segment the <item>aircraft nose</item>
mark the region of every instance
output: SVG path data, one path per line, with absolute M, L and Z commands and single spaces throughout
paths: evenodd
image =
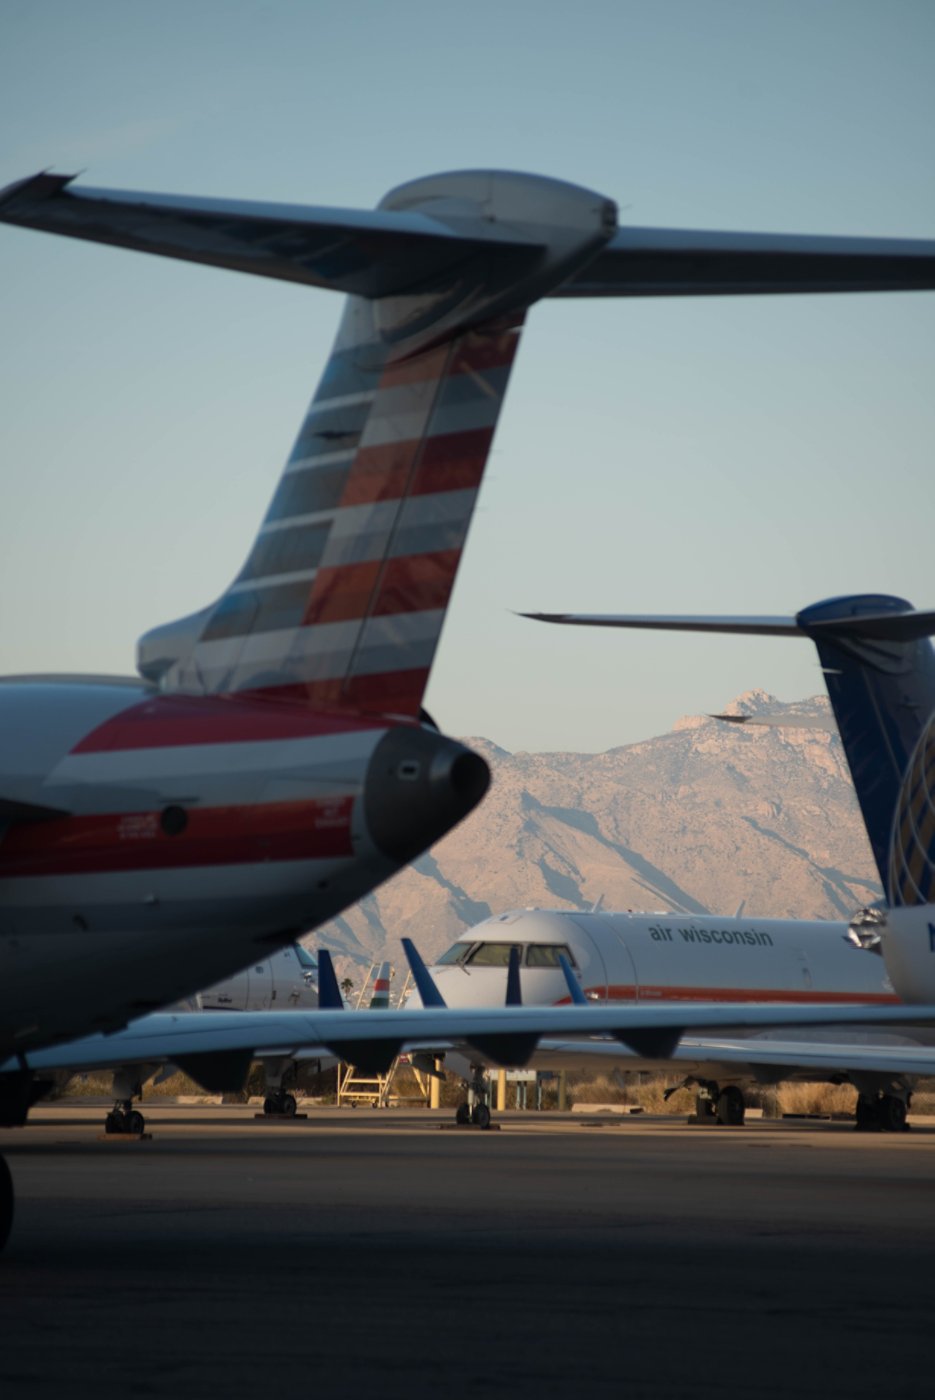
M 404 726 L 388 731 L 379 742 L 370 761 L 365 784 L 364 811 L 370 835 L 380 852 L 399 863 L 409 862 L 462 820 L 480 801 L 489 787 L 490 771 L 484 759 L 465 746 L 434 731 Z

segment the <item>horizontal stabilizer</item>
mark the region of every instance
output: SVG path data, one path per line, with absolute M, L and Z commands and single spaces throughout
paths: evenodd
M 935 288 L 935 242 L 926 240 L 761 234 L 623 227 L 588 265 L 550 294 L 562 297 L 765 294 L 918 290 Z
M 554 613 L 521 613 L 520 616 L 539 621 L 580 626 L 729 633 L 753 635 L 778 635 L 799 636 L 804 635 L 795 618 L 785 617 L 749 617 L 670 615 L 621 615 Z
M 714 713 L 707 717 L 723 722 L 777 729 L 810 729 L 832 733 L 837 733 L 837 727 L 831 715 L 816 715 L 784 716 Z
M 879 641 L 906 642 L 935 635 L 935 611 L 918 611 L 906 605 L 897 610 L 864 613 L 859 615 L 821 615 L 830 604 L 819 604 L 804 610 L 795 617 L 726 615 L 720 616 L 547 613 L 523 613 L 519 615 L 533 620 L 570 625 L 653 630 L 668 630 L 743 635 L 858 638 Z M 834 600 L 835 607 L 848 602 L 844 600 Z
M 536 246 L 495 224 L 464 234 L 418 211 L 377 210 L 371 211 L 178 196 L 71 186 L 74 176 L 40 174 L 0 190 L 0 221 L 21 226 L 193 262 L 374 298 L 403 294 L 438 279 L 488 249 L 491 242 L 506 242 L 525 250 Z

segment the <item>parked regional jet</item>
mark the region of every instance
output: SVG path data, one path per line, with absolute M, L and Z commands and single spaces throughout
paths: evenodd
M 905 1001 L 923 1001 L 935 996 L 935 652 L 929 639 L 935 632 L 935 612 L 918 612 L 904 599 L 887 595 L 850 595 L 814 604 L 792 617 L 715 617 L 573 614 L 531 614 L 538 620 L 577 625 L 699 631 L 762 636 L 809 637 L 815 644 L 886 898 L 886 921 L 881 932 L 882 953 L 896 993 Z
M 339 913 L 440 838 L 480 801 L 490 778 L 482 758 L 439 733 L 421 713 L 423 695 L 527 308 L 543 297 L 913 289 L 935 287 L 935 243 L 617 230 L 615 206 L 600 194 L 540 177 L 489 171 L 432 176 L 395 189 L 373 213 L 73 188 L 71 177 L 43 173 L 0 191 L 1 222 L 345 292 L 350 295 L 333 351 L 263 523 L 238 575 L 217 602 L 142 637 L 136 677 L 19 677 L 0 687 L 0 1056 L 0 1122 L 23 1122 L 34 1092 L 32 1057 L 74 1037 L 115 1030 L 147 1010 L 182 998 Z M 257 1034 L 230 1015 L 223 1035 L 208 1017 L 182 1033 L 158 1016 L 136 1035 L 141 1058 L 176 1058 L 181 1044 L 238 1057 Z M 344 1016 L 341 1035 L 373 1041 L 373 1031 Z M 388 1013 L 401 1041 L 414 1031 L 405 1014 Z M 519 1013 L 511 1010 L 490 1022 L 503 1032 Z
M 592 1001 L 718 1003 L 728 1006 L 771 1003 L 778 1007 L 813 1004 L 882 1006 L 899 1003 L 880 957 L 867 957 L 862 948 L 879 932 L 877 911 L 865 911 L 849 924 L 844 922 L 533 909 L 509 911 L 470 928 L 428 971 L 448 1007 L 492 1005 L 504 1000 L 510 949 L 517 949 L 519 990 L 523 1004 L 566 1002 L 570 994 L 560 959 L 565 958 L 583 995 Z M 668 1065 L 684 1075 L 683 1086 L 697 1086 L 697 1115 L 736 1125 L 745 1117 L 744 1082 L 773 1083 L 792 1078 L 852 1083 L 858 1089 L 857 1126 L 896 1130 L 904 1126 L 912 1085 L 918 1076 L 935 1074 L 935 1032 L 928 1026 L 908 1026 L 888 1032 L 869 1025 L 845 1029 L 814 1027 L 797 1035 L 771 1030 L 684 1037 Z M 541 1069 L 615 1067 L 626 1070 L 667 1068 L 612 1041 L 567 1042 L 541 1041 L 530 1064 Z M 483 1102 L 486 1090 L 476 1055 L 470 1070 L 471 1102 Z

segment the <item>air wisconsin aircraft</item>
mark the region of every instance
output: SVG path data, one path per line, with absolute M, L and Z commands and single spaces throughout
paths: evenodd
M 518 986 L 523 1004 L 568 1002 L 569 990 L 560 960 L 564 955 L 583 995 L 593 1001 L 663 1004 L 721 1003 L 724 1007 L 771 1003 L 775 1006 L 864 1005 L 871 1008 L 899 1003 L 880 957 L 867 957 L 863 947 L 878 938 L 880 919 L 873 910 L 845 922 L 553 910 L 514 910 L 489 918 L 468 931 L 428 970 L 447 1007 L 488 1006 L 504 1000 L 510 949 L 518 950 Z M 918 1076 L 935 1074 L 935 1031 L 924 1025 L 900 1027 L 898 1034 L 867 1025 L 848 1028 L 814 1027 L 795 1035 L 775 1030 L 683 1037 L 667 1065 L 643 1058 L 615 1041 L 542 1039 L 529 1064 L 539 1069 L 677 1069 L 685 1075 L 681 1086 L 697 1086 L 697 1114 L 735 1125 L 744 1121 L 744 1082 L 773 1083 L 794 1078 L 852 1083 L 858 1089 L 857 1126 L 896 1130 L 904 1126 L 912 1085 Z M 446 1068 L 460 1070 L 470 1084 L 469 1104 L 487 1101 L 482 1058 L 446 1046 Z
M 935 287 L 935 243 L 618 229 L 614 204 L 599 194 L 539 176 L 485 171 L 432 176 L 397 188 L 374 213 L 74 188 L 71 177 L 42 173 L 0 191 L 0 222 L 349 293 L 333 352 L 246 562 L 217 602 L 142 637 L 133 678 L 15 677 L 0 686 L 0 1057 L 0 1122 L 22 1122 L 34 1093 L 33 1056 L 73 1037 L 112 1031 L 152 1008 L 174 1002 L 339 913 L 437 840 L 477 805 L 489 782 L 483 759 L 439 733 L 421 712 L 422 699 L 527 308 L 544 297 L 916 289 Z M 182 1044 L 228 1076 L 267 1035 L 230 1015 L 190 1027 L 158 1014 L 136 1033 L 137 1059 L 180 1058 Z M 536 1034 L 555 1028 L 556 1011 L 522 1008 L 470 1014 L 393 1013 L 382 1042 L 460 1032 Z M 337 1018 L 343 1045 L 376 1040 L 373 1015 L 295 1013 L 311 1043 L 328 1044 Z M 606 1010 L 604 1029 L 651 1024 L 645 1007 Z M 564 1008 L 568 1029 L 593 1008 Z M 4 1167 L 3 1199 L 8 1216 L 12 1191 Z M 128 1058 L 110 1042 L 111 1063 Z
M 811 605 L 792 617 L 774 617 L 600 614 L 526 614 L 536 620 L 574 625 L 810 638 L 815 644 L 886 899 L 886 918 L 880 930 L 880 946 L 895 993 L 906 1002 L 935 999 L 935 651 L 929 638 L 935 634 L 935 612 L 915 610 L 905 599 L 883 594 L 845 595 Z

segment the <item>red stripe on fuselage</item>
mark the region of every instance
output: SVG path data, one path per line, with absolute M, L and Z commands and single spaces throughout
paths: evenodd
M 255 863 L 327 859 L 353 855 L 350 830 L 353 796 L 321 801 L 274 803 L 186 810 L 187 823 L 181 833 L 169 836 L 162 830 L 159 811 L 124 813 L 64 818 L 44 823 L 11 827 L 0 847 L 0 878 L 52 876 L 141 871 Z
M 894 994 L 791 989 L 648 985 L 638 988 L 625 985 L 614 985 L 607 988 L 599 987 L 586 989 L 587 998 L 597 1001 L 673 1001 L 748 1004 L 754 1003 L 783 1004 L 885 1005 L 899 1004 L 900 998 Z M 570 998 L 565 997 L 555 1004 L 570 1004 Z
M 317 711 L 309 708 L 303 693 L 303 704 L 269 704 L 254 691 L 250 697 L 228 695 L 192 696 L 156 696 L 134 705 L 110 719 L 82 739 L 71 752 L 78 754 L 123 750 L 309 738 L 358 732 L 373 728 L 373 717 L 349 713 L 346 707 L 335 713 L 322 705 Z M 290 698 L 285 687 L 271 692 L 277 699 L 287 702 Z

